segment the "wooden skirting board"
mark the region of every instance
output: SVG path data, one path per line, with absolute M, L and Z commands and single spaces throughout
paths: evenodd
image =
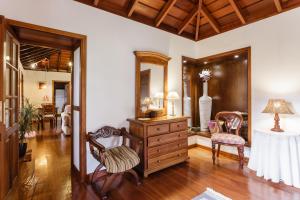
M 222 151 L 220 151 L 220 155 L 221 155 L 228 158 L 235 160 L 237 160 L 238 162 L 239 158 L 238 155 L 237 155 L 230 153 Z M 211 151 L 211 149 L 212 148 L 208 147 L 202 145 L 196 144 L 192 144 L 194 145 L 189 145 L 188 147 L 189 149 L 198 147 L 208 151 Z M 244 160 L 247 164 L 249 160 L 249 158 L 245 157 L 244 157 Z

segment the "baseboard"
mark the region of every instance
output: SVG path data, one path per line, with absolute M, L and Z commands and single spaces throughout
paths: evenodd
M 222 151 L 220 151 L 220 155 L 221 155 L 227 158 L 239 161 L 239 159 L 238 155 L 237 155 L 230 153 Z M 211 150 L 211 147 L 204 146 L 199 144 L 192 144 L 194 145 L 189 145 L 188 148 L 191 149 L 197 147 L 199 147 L 200 148 L 211 152 L 212 148 Z M 244 160 L 247 164 L 249 160 L 249 158 L 245 157 L 244 157 Z

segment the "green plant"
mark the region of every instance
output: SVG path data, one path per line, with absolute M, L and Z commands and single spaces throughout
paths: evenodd
M 29 102 L 29 99 L 26 99 L 23 107 L 20 112 L 19 123 L 19 143 L 23 144 L 25 140 L 25 136 L 26 132 L 32 131 L 32 122 L 37 116 L 37 110 L 34 106 L 34 105 Z

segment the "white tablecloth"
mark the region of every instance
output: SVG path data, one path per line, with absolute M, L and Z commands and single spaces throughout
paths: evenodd
M 294 186 L 300 189 L 300 133 L 285 132 L 279 133 L 274 132 L 270 131 L 254 130 L 252 141 L 251 151 L 248 166 L 251 169 L 256 171 L 257 176 L 261 177 L 263 176 L 266 180 L 270 180 L 276 182 L 283 181 L 285 184 Z

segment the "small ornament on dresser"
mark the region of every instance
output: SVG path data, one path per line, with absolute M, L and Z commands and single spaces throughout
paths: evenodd
M 200 78 L 203 80 L 203 97 L 202 95 L 199 99 L 199 107 L 200 119 L 200 123 L 201 131 L 208 131 L 208 122 L 209 122 L 211 117 L 212 103 L 212 98 L 208 96 L 208 82 L 212 76 L 211 71 L 207 69 L 203 69 L 201 73 L 199 73 Z

